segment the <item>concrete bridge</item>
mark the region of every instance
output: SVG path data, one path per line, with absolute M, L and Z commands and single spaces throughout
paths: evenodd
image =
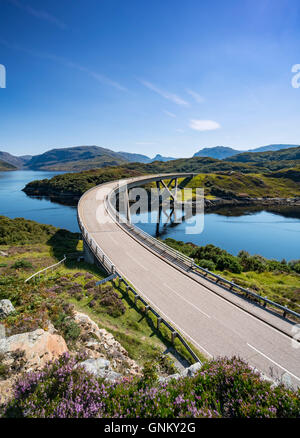
M 83 236 L 86 260 L 93 263 L 96 257 L 110 274 L 116 272 L 131 283 L 148 304 L 209 358 L 221 356 L 239 356 L 270 378 L 282 378 L 294 387 L 300 386 L 300 344 L 293 339 L 300 329 L 288 316 L 296 318 L 300 316 L 279 305 L 272 306 L 272 302 L 239 287 L 209 274 L 193 265 L 193 260 L 173 250 L 130 224 L 130 212 L 122 218 L 115 210 L 112 200 L 115 194 L 124 191 L 126 200 L 128 189 L 154 181 L 169 189 L 163 180 L 174 181 L 175 187 L 179 178 L 192 178 L 193 174 L 174 174 L 150 175 L 110 182 L 95 187 L 86 192 L 81 198 L 78 205 L 78 220 Z M 254 296 L 256 302 L 245 299 L 243 295 L 250 296 Z

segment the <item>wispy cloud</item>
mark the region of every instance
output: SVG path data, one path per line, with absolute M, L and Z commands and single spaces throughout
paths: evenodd
M 173 113 L 166 110 L 163 110 L 164 113 L 168 116 L 174 118 L 178 117 Z
M 144 86 L 158 94 L 164 98 L 178 105 L 190 106 L 189 105 L 189 103 L 177 95 L 166 91 L 159 88 L 152 83 L 144 80 L 139 80 Z
M 65 23 L 49 13 L 47 11 L 39 9 L 36 9 L 25 3 L 22 3 L 18 0 L 7 0 L 8 2 L 12 4 L 18 8 L 23 10 L 29 14 L 39 19 L 47 21 L 52 24 L 53 24 L 62 29 L 66 29 L 67 27 Z
M 190 89 L 186 89 L 186 92 L 193 97 L 196 102 L 198 103 L 202 103 L 204 102 L 204 98 L 201 95 L 194 91 Z
M 36 57 L 42 59 L 46 59 L 57 63 L 69 68 L 80 71 L 86 74 L 102 84 L 110 86 L 118 90 L 123 91 L 128 91 L 126 87 L 122 86 L 121 84 L 106 76 L 98 72 L 96 72 L 80 64 L 74 63 L 74 62 L 63 57 L 60 57 L 49 53 L 36 51 L 34 50 L 25 48 L 16 44 L 12 44 L 1 38 L 0 39 L 0 44 L 8 48 L 26 53 L 31 56 Z
M 210 120 L 196 120 L 194 119 L 190 121 L 189 126 L 192 129 L 199 131 L 207 131 L 219 129 L 221 128 L 221 126 L 218 122 Z

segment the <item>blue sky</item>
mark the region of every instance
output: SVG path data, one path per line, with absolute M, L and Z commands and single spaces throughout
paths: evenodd
M 118 150 L 143 153 L 152 156 L 157 153 L 170 156 L 190 156 L 200 148 L 223 145 L 244 149 L 274 143 L 300 144 L 300 89 L 291 87 L 292 65 L 300 63 L 300 0 L 59 0 L 0 0 L 0 63 L 6 67 L 7 81 L 6 88 L 0 88 L 0 150 L 6 150 L 14 154 L 38 154 L 51 148 L 81 145 L 96 145 Z

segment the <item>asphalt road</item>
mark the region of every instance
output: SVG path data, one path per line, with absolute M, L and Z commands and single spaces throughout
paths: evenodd
M 282 377 L 296 387 L 300 386 L 300 348 L 294 348 L 290 335 L 294 325 L 283 320 L 212 283 L 192 273 L 188 275 L 171 265 L 143 246 L 116 224 L 106 210 L 104 202 L 105 197 L 116 185 L 116 181 L 96 188 L 85 193 L 81 199 L 78 208 L 78 213 L 85 228 L 115 265 L 117 269 L 155 309 L 201 351 L 209 357 L 228 356 L 236 355 L 244 359 L 252 366 L 272 378 Z

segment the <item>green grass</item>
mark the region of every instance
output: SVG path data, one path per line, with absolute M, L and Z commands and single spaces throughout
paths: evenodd
M 288 307 L 296 312 L 300 312 L 300 265 L 299 261 L 292 261 L 288 263 L 281 261 L 270 260 L 260 256 L 252 256 L 242 250 L 238 256 L 234 256 L 223 250 L 213 245 L 199 246 L 169 238 L 166 238 L 164 242 L 175 249 L 194 259 L 197 264 L 236 283 L 241 286 L 247 288 L 280 304 Z M 222 270 L 219 266 L 223 266 Z
M 227 271 L 215 271 L 220 275 L 231 281 L 233 281 L 243 287 L 253 290 L 257 293 L 270 299 L 282 305 L 289 307 L 299 313 L 300 313 L 300 278 L 299 274 L 293 273 L 271 272 L 267 272 L 259 273 L 251 271 L 249 272 L 244 272 L 240 274 L 233 274 Z
M 260 197 L 279 197 L 284 198 L 300 196 L 300 183 L 288 178 L 284 178 L 272 177 L 272 173 L 266 175 L 253 173 L 243 174 L 239 172 L 222 173 L 218 173 L 200 174 L 193 178 L 185 187 L 194 189 L 199 188 L 204 188 L 205 196 L 216 196 L 220 197 L 233 196 L 244 196 L 246 195 L 253 198 Z
M 23 281 L 33 273 L 57 261 L 52 253 L 52 248 L 44 244 L 28 244 L 21 247 L 0 246 L 1 251 L 11 251 L 13 255 L 6 257 L 0 257 L 0 279 L 11 277 L 15 278 L 14 282 L 15 286 L 10 286 L 16 291 L 11 293 L 14 298 L 17 311 L 17 316 L 8 320 L 8 324 L 16 325 L 18 327 L 23 327 L 22 316 L 33 318 L 32 330 L 39 326 L 43 328 L 46 317 L 42 311 L 40 314 L 39 299 L 30 311 L 22 305 L 27 301 L 26 295 L 31 294 L 34 289 L 37 300 L 40 292 L 41 302 L 48 296 L 43 292 L 58 282 L 56 280 L 62 277 L 67 278 L 70 282 L 74 281 L 73 275 L 78 272 L 91 274 L 96 281 L 104 278 L 108 275 L 94 265 L 74 260 L 68 260 L 66 265 L 62 265 L 58 268 L 30 281 L 27 286 L 23 286 Z M 89 315 L 98 325 L 112 333 L 128 352 L 130 357 L 135 360 L 141 365 L 148 361 L 156 361 L 160 354 L 172 347 L 168 330 L 161 326 L 160 332 L 156 330 L 156 322 L 145 316 L 143 312 L 143 306 L 133 304 L 134 300 L 126 296 L 123 289 L 109 283 L 122 300 L 126 310 L 124 314 L 114 317 L 107 313 L 107 309 L 99 306 L 95 309 L 88 307 L 92 297 L 84 296 L 79 300 L 69 295 L 67 290 L 58 296 L 65 301 L 74 305 L 76 310 L 81 311 Z M 191 358 L 185 348 L 179 343 L 175 342 L 177 352 L 192 362 Z M 32 268 L 21 267 L 17 269 L 13 267 L 20 259 L 32 264 Z M 84 286 L 87 281 L 81 276 L 76 278 L 75 282 Z M 2 289 L 5 297 L 7 286 L 3 285 Z M 1 263 L 3 259 L 6 263 Z

